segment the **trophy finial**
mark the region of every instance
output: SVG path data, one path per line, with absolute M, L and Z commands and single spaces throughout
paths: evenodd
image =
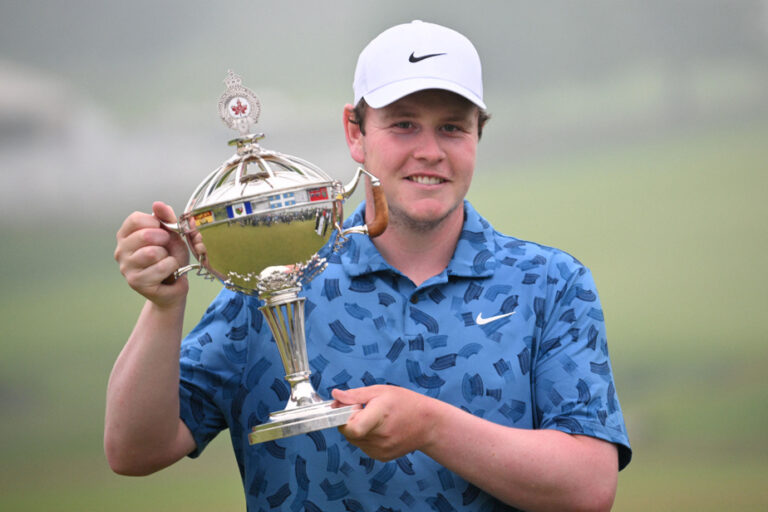
M 220 116 L 224 122 L 231 128 L 239 131 L 242 137 L 248 135 L 251 129 L 251 125 L 256 124 L 260 115 L 261 107 L 258 98 L 253 91 L 243 86 L 241 77 L 233 72 L 229 69 L 224 82 L 227 88 L 220 98 L 218 107 Z
M 242 86 L 242 80 L 240 76 L 236 74 L 231 70 L 228 70 L 227 75 L 224 82 L 227 88 L 232 88 L 236 86 Z

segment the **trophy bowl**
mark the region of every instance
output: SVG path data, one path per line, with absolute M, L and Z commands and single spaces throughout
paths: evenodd
M 388 220 L 388 208 L 378 179 L 360 167 L 350 183 L 344 186 L 317 167 L 302 159 L 262 148 L 259 143 L 264 135 L 248 133 L 251 124 L 257 122 L 260 105 L 254 93 L 241 85 L 241 79 L 230 71 L 226 80 L 227 88 L 219 102 L 220 116 L 229 126 L 240 131 L 241 136 L 231 141 L 238 151 L 200 183 L 191 196 L 177 225 L 165 225 L 182 235 L 197 262 L 179 269 L 165 281 L 169 283 L 195 268 L 199 275 L 220 280 L 228 289 L 249 295 L 256 295 L 265 303 L 261 308 L 276 342 L 292 390 L 285 410 L 271 413 L 269 421 L 253 427 L 248 441 L 253 444 L 344 424 L 358 406 L 333 407 L 333 400 L 323 400 L 311 386 L 304 328 L 304 298 L 298 296 L 302 286 L 325 269 L 326 261 L 316 253 L 326 244 L 332 242 L 334 251 L 340 248 L 349 235 L 357 234 L 375 237 L 385 231 Z M 352 194 L 363 175 L 369 176 L 375 210 L 374 218 L 365 225 L 342 229 L 344 200 Z
M 178 225 L 200 267 L 220 280 L 227 288 L 247 294 L 258 293 L 258 275 L 267 267 L 302 263 L 309 259 L 328 241 L 334 224 L 340 222 L 336 197 L 343 193 L 338 184 L 313 165 L 297 158 L 261 150 L 251 138 L 249 141 L 239 140 L 238 154 L 229 160 L 202 182 L 190 199 Z
M 355 233 L 376 236 L 386 227 L 386 205 L 377 179 L 362 169 L 358 169 L 350 185 L 343 186 L 312 164 L 296 157 L 262 149 L 256 142 L 261 135 L 237 139 L 238 153 L 209 175 L 193 193 L 177 226 L 170 226 L 183 235 L 198 263 L 178 270 L 173 277 L 178 277 L 193 269 L 219 279 L 229 289 L 250 295 L 266 291 L 265 276 L 260 276 L 265 269 L 283 266 L 300 266 L 291 273 L 301 280 L 311 279 L 308 270 L 317 271 L 316 252 L 328 242 L 333 231 L 337 233 L 339 247 L 347 235 Z M 343 214 L 343 201 L 353 193 L 363 174 L 371 177 L 378 217 L 369 225 L 342 230 Z

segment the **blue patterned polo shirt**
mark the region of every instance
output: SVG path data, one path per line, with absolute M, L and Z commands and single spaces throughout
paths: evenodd
M 513 427 L 551 429 L 603 439 L 618 445 L 620 469 L 629 462 L 631 451 L 615 387 L 606 342 L 603 314 L 591 274 L 582 264 L 564 252 L 500 234 L 465 201 L 465 221 L 457 248 L 446 270 L 417 287 L 385 261 L 368 238 L 353 234 L 339 253 L 324 251 L 329 267 L 304 288 L 308 350 L 313 387 L 327 399 L 332 389 L 388 384 L 405 387 L 449 403 L 488 420 Z M 250 446 L 247 437 L 253 426 L 267 421 L 270 412 L 284 409 L 289 391 L 279 353 L 255 298 L 223 290 L 181 346 L 181 416 L 197 442 L 196 457 L 219 431 L 228 428 L 242 479 L 249 511 L 453 511 L 513 510 L 418 451 L 386 463 L 374 460 L 347 442 L 335 428 Z M 363 204 L 345 224 L 362 224 Z

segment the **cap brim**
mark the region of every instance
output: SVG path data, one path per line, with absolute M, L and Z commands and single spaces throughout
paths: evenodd
M 385 85 L 364 95 L 367 104 L 373 108 L 382 108 L 408 95 L 422 90 L 433 89 L 441 89 L 453 92 L 467 99 L 479 107 L 483 109 L 487 108 L 483 101 L 474 93 L 467 89 L 455 83 L 439 79 L 423 78 L 415 78 L 413 79 L 403 80 Z

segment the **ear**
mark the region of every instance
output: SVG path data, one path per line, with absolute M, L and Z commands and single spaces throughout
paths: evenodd
M 344 108 L 343 121 L 346 139 L 352 159 L 360 164 L 364 164 L 365 157 L 365 153 L 363 145 L 364 136 L 361 131 L 359 124 L 354 123 L 355 116 L 352 104 L 347 104 Z

